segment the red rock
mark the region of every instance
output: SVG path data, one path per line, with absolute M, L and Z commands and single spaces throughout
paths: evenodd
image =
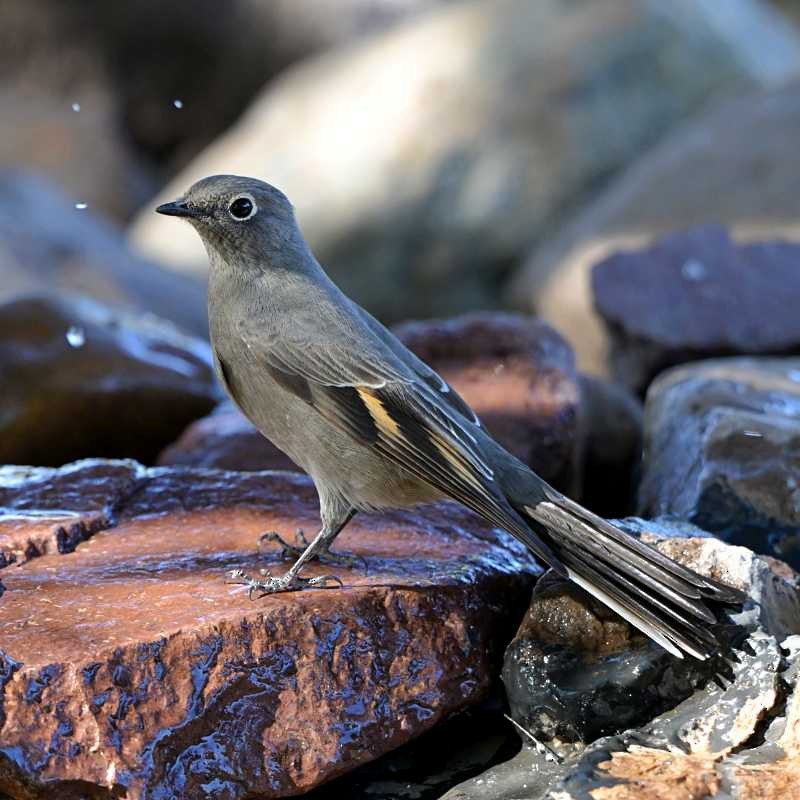
M 575 492 L 579 484 L 579 418 L 581 390 L 570 347 L 551 327 L 525 316 L 499 313 L 475 313 L 450 319 L 404 323 L 395 329 L 397 336 L 415 353 L 439 372 L 478 413 L 486 427 L 503 445 L 544 477 L 565 490 Z M 215 414 L 192 425 L 177 442 L 159 456 L 159 463 L 239 469 L 296 468 L 270 445 L 229 405 L 223 405 Z
M 169 323 L 108 308 L 84 298 L 63 299 L 42 296 L 15 300 L 0 307 L 0 460 L 0 464 L 59 465 L 83 457 L 133 457 L 148 462 L 191 421 L 209 412 L 221 396 L 214 378 L 207 344 L 179 333 Z
M 27 467 L 4 466 L 0 469 L 0 567 L 13 563 L 20 564 L 32 557 L 55 552 L 69 552 L 94 533 L 110 526 L 116 500 L 133 492 L 143 474 L 143 469 L 134 462 L 110 462 L 98 460 L 86 460 L 63 467 L 58 473 L 58 483 L 52 484 L 53 471 Z
M 257 553 L 258 534 L 273 528 L 288 538 L 299 525 L 310 533 L 318 523 L 315 492 L 303 475 L 142 468 L 130 462 L 92 462 L 57 470 L 43 469 L 0 475 L 0 504 L 14 512 L 111 510 L 103 528 L 66 555 L 51 552 L 0 572 L 7 591 L 0 604 L 0 790 L 15 798 L 169 798 L 268 798 L 299 794 L 385 752 L 433 726 L 442 717 L 478 699 L 487 688 L 497 653 L 513 632 L 518 604 L 529 589 L 533 563 L 503 533 L 488 530 L 470 513 L 449 504 L 422 511 L 357 517 L 336 542 L 341 550 L 365 556 L 369 571 L 338 569 L 346 588 L 292 593 L 250 601 L 242 587 L 224 582 L 228 569 L 282 568 L 274 548 Z M 315 565 L 308 574 L 332 571 Z

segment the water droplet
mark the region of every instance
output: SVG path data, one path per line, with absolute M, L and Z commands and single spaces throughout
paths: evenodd
M 79 348 L 83 346 L 85 342 L 85 333 L 82 327 L 73 325 L 69 327 L 66 333 L 66 339 L 69 345 L 74 348 Z
M 183 108 L 183 101 L 179 99 L 174 99 L 173 101 L 173 105 L 176 109 L 180 109 L 179 110 Z
M 708 271 L 706 267 L 701 261 L 694 259 L 689 259 L 681 266 L 681 273 L 685 280 L 696 282 L 703 280 L 707 275 Z
M 79 103 L 78 102 L 74 102 L 71 106 L 72 110 L 77 113 L 81 111 L 81 107 Z
M 744 436 L 752 438 L 763 438 L 763 434 L 761 432 L 750 430 L 746 430 L 742 432 Z
M 78 202 L 74 204 L 74 207 L 79 210 L 83 210 L 87 208 L 88 204 L 84 202 Z

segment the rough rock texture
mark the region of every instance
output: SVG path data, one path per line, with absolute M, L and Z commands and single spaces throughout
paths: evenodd
M 653 384 L 647 397 L 645 459 L 639 495 L 639 511 L 646 516 L 667 515 L 689 520 L 731 542 L 749 546 L 758 552 L 773 554 L 797 567 L 800 563 L 800 469 L 797 454 L 800 447 L 800 359 L 733 358 L 707 361 L 668 371 Z
M 576 492 L 580 484 L 581 428 L 580 424 L 582 391 L 569 347 L 553 329 L 535 320 L 518 315 L 495 313 L 476 313 L 445 320 L 403 323 L 393 330 L 410 349 L 440 373 L 478 413 L 484 425 L 501 444 L 551 482 L 568 491 Z M 297 468 L 267 441 L 227 402 L 209 417 L 192 424 L 178 441 L 160 455 L 159 463 L 234 469 Z
M 736 246 L 723 228 L 698 228 L 665 237 L 645 250 L 617 253 L 597 264 L 592 271 L 592 286 L 596 307 L 609 329 L 611 340 L 610 364 L 614 377 L 634 390 L 642 392 L 657 374 L 669 366 L 706 357 L 743 354 L 800 354 L 800 323 L 794 311 L 800 301 L 800 273 L 797 269 L 800 245 L 773 241 Z
M 503 674 L 513 718 L 540 740 L 585 745 L 602 736 L 647 722 L 656 714 L 669 710 L 716 675 L 729 671 L 724 660 L 675 659 L 573 585 L 548 573 L 536 586 L 529 609 L 516 636 L 506 652 Z M 720 616 L 719 634 L 739 647 L 747 629 L 754 638 L 770 636 L 780 639 L 800 631 L 800 600 L 796 584 L 786 581 L 769 564 L 746 549 L 727 545 L 712 538 L 684 538 L 693 534 L 692 526 L 671 526 L 637 520 L 621 521 L 622 527 L 655 543 L 660 550 L 702 573 L 748 591 L 751 600 L 743 610 Z M 710 731 L 716 710 L 710 710 L 703 721 Z M 733 628 L 730 619 L 742 627 Z
M 615 3 L 497 0 L 455 4 L 362 44 L 302 63 L 269 85 L 241 120 L 166 186 L 159 199 L 173 199 L 197 179 L 220 171 L 261 176 L 283 189 L 293 201 L 311 245 L 342 288 L 384 319 L 446 314 L 498 301 L 499 280 L 562 211 L 714 94 L 736 86 L 771 85 L 798 71 L 798 35 L 760 3 L 738 0 L 726 8 L 726 17 L 747 21 L 746 31 L 725 23 L 708 3 L 656 4 L 640 0 Z M 183 269 L 204 273 L 207 261 L 196 235 L 143 211 L 133 228 L 133 240 L 146 251 Z
M 201 282 L 168 271 L 132 253 L 118 231 L 96 216 L 92 207 L 81 209 L 41 177 L 14 169 L 0 169 L 0 300 L 14 298 L 21 294 L 44 292 L 78 292 L 112 305 L 150 313 L 175 322 L 187 331 L 204 337 L 208 335 L 206 291 Z
M 13 470 L 2 476 L 4 519 L 39 521 L 55 513 L 111 508 L 110 522 L 67 555 L 53 552 L 1 571 L 6 592 L 0 605 L 0 789 L 14 798 L 54 797 L 203 798 L 283 797 L 299 793 L 371 759 L 432 727 L 442 717 L 479 699 L 488 686 L 493 648 L 502 644 L 517 604 L 530 585 L 533 563 L 507 535 L 483 527 L 470 513 L 447 505 L 424 512 L 357 517 L 338 540 L 341 549 L 366 557 L 366 570 L 336 570 L 345 582 L 343 589 L 313 590 L 249 601 L 245 589 L 224 582 L 233 567 L 281 569 L 276 549 L 257 550 L 258 534 L 272 528 L 289 537 L 298 525 L 310 531 L 317 523 L 314 489 L 301 475 L 144 468 L 134 463 L 93 461 L 60 470 Z M 330 573 L 330 567 L 315 566 L 308 573 Z
M 643 430 L 643 407 L 637 397 L 618 384 L 591 376 L 583 375 L 580 380 L 581 390 L 583 467 L 582 502 L 596 513 L 606 517 L 627 515 L 635 509 L 635 486 L 641 459 Z
M 308 800 L 435 800 L 452 787 L 473 775 L 481 773 L 494 764 L 504 762 L 519 750 L 519 738 L 503 715 L 505 699 L 501 688 L 496 682 L 486 699 L 450 717 L 425 734 L 373 761 L 305 795 Z
M 504 678 L 508 686 L 511 656 L 519 655 L 523 635 L 533 647 L 534 659 L 528 662 L 531 692 L 541 703 L 538 711 L 523 719 L 522 740 L 529 742 L 528 731 L 541 737 L 554 714 L 562 721 L 562 733 L 580 716 L 597 731 L 600 722 L 618 730 L 638 718 L 638 727 L 587 744 L 552 738 L 549 753 L 542 745 L 526 746 L 515 756 L 452 788 L 442 800 L 700 800 L 707 797 L 761 799 L 795 795 L 800 763 L 800 702 L 796 683 L 800 669 L 800 599 L 797 576 L 791 569 L 720 541 L 686 523 L 622 520 L 623 526 L 657 544 L 662 551 L 697 570 L 748 590 L 749 601 L 729 618 L 739 626 L 731 659 L 718 661 L 719 677 L 708 679 L 692 692 L 679 684 L 686 679 L 686 664 L 666 656 L 660 672 L 644 659 L 624 625 L 596 612 L 591 601 L 547 576 L 537 584 L 531 608 L 507 654 Z M 511 694 L 512 715 L 521 711 Z M 613 727 L 612 708 L 620 714 Z M 573 662 L 565 662 L 565 653 L 573 654 Z M 685 699 L 673 708 L 682 692 Z M 653 720 L 659 709 L 669 709 Z
M 551 786 L 547 797 L 562 800 L 580 800 L 589 796 L 597 800 L 655 800 L 735 797 L 739 800 L 764 800 L 795 796 L 800 775 L 800 750 L 797 727 L 799 690 L 797 685 L 799 638 L 791 635 L 779 646 L 771 636 L 751 640 L 751 652 L 739 652 L 739 662 L 734 664 L 734 679 L 726 688 L 712 683 L 698 694 L 639 730 L 600 740 L 590 747 L 577 762 L 570 765 L 562 779 Z
M 608 335 L 593 307 L 589 276 L 592 266 L 615 251 L 645 246 L 652 239 L 673 230 L 707 224 L 723 223 L 740 239 L 757 240 L 781 238 L 797 239 L 800 199 L 796 189 L 800 176 L 795 155 L 800 129 L 800 84 L 796 81 L 772 92 L 745 95 L 713 104 L 686 124 L 677 127 L 574 213 L 550 237 L 534 249 L 508 288 L 507 297 L 520 309 L 536 311 L 565 335 L 576 350 L 579 367 L 598 374 L 608 374 Z
M 58 465 L 83 456 L 132 456 L 149 461 L 192 420 L 210 411 L 220 396 L 210 366 L 208 345 L 180 334 L 168 323 L 113 311 L 86 299 L 21 298 L 0 306 L 0 463 Z

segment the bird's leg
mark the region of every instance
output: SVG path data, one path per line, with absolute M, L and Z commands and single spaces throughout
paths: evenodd
M 331 575 L 317 576 L 313 578 L 303 578 L 298 574 L 309 561 L 327 552 L 332 542 L 347 522 L 351 519 L 355 512 L 353 509 L 341 510 L 337 508 L 327 509 L 323 501 L 323 526 L 315 538 L 303 551 L 292 566 L 283 576 L 275 577 L 266 569 L 260 570 L 261 578 L 255 578 L 240 570 L 232 570 L 230 577 L 236 582 L 248 586 L 251 598 L 256 593 L 259 597 L 269 594 L 287 591 L 293 591 L 308 587 L 326 588 L 330 582 L 343 586 L 342 582 L 337 576 Z
M 268 531 L 259 537 L 259 543 L 267 542 L 276 543 L 281 547 L 280 554 L 282 558 L 289 560 L 297 560 L 305 553 L 310 544 L 303 530 L 298 528 L 295 533 L 295 539 L 298 544 L 293 545 L 288 542 L 275 531 Z M 323 563 L 341 566 L 348 568 L 362 568 L 367 572 L 367 561 L 363 556 L 335 553 L 330 550 L 331 539 L 311 557 Z

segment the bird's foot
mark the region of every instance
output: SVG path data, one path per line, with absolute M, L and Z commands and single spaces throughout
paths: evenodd
M 302 529 L 298 528 L 295 533 L 295 538 L 296 544 L 292 545 L 284 539 L 275 531 L 269 531 L 263 534 L 259 538 L 259 545 L 267 542 L 272 543 L 276 543 L 280 546 L 281 550 L 280 554 L 283 559 L 295 561 L 302 555 L 309 545 L 309 543 Z
M 259 544 L 264 542 L 277 543 L 281 548 L 281 557 L 286 560 L 296 561 L 308 548 L 309 543 L 302 529 L 297 529 L 295 535 L 297 544 L 293 545 L 289 543 L 276 532 L 272 531 L 264 533 L 259 539 Z M 325 548 L 311 558 L 317 559 L 322 563 L 353 569 L 362 567 L 366 575 L 368 568 L 367 560 L 362 556 L 335 553 Z
M 240 569 L 233 569 L 229 574 L 229 583 L 240 584 L 248 587 L 248 593 L 251 600 L 255 597 L 260 598 L 270 594 L 302 590 L 306 588 L 333 588 L 330 583 L 334 583 L 341 589 L 344 585 L 340 578 L 334 575 L 325 575 L 306 578 L 288 572 L 284 575 L 279 577 L 273 576 L 267 569 L 261 569 L 259 573 L 261 577 L 257 578 Z

